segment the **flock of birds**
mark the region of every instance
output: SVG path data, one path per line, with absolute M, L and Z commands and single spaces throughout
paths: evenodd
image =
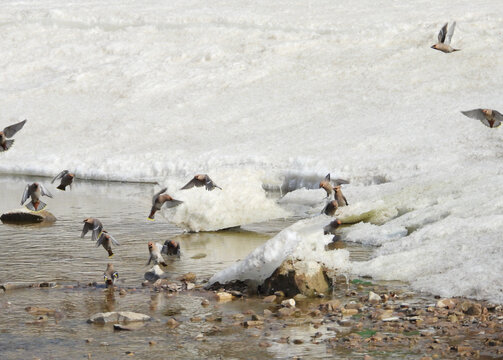
M 331 181 L 329 173 L 319 184 L 319 188 L 323 188 L 327 194 L 327 201 L 322 211 L 326 215 L 333 216 L 339 207 L 348 205 L 347 198 L 342 194 L 341 185 L 349 183 L 341 178 Z M 112 246 L 120 246 L 119 242 L 103 228 L 101 221 L 95 218 L 86 218 L 84 222 L 81 237 L 85 236 L 87 232 L 92 231 L 92 240 L 96 242 L 97 247 L 102 246 L 107 252 L 109 257 L 113 256 Z M 41 196 L 54 197 L 42 183 L 35 182 L 26 186 L 22 196 L 21 205 L 24 205 L 30 197 L 32 199 L 24 206 L 31 211 L 36 212 L 43 210 L 48 205 L 40 200 Z M 148 263 L 166 265 L 162 255 L 179 255 L 181 246 L 173 240 L 167 240 L 164 244 L 149 242 L 148 247 L 150 255 Z M 460 112 L 466 116 L 480 121 L 488 127 L 493 128 L 500 126 L 503 119 L 503 115 L 496 110 L 481 108 Z M 163 188 L 153 196 L 151 209 L 148 219 L 154 220 L 155 213 L 164 206 L 170 208 L 180 205 L 182 201 L 174 199 L 166 192 L 168 188 Z M 445 53 L 450 53 L 461 50 L 454 48 L 450 45 L 456 24 L 454 21 L 450 27 L 445 22 L 438 35 L 438 42 L 430 47 Z M 0 133 L 0 152 L 9 150 L 14 143 L 13 136 L 25 126 L 27 119 L 6 127 Z M 216 188 L 221 189 L 207 174 L 198 174 L 193 177 L 181 190 L 204 186 L 210 192 Z M 65 191 L 67 186 L 71 186 L 76 174 L 64 169 L 52 179 L 51 184 L 60 179 L 57 189 Z M 119 274 L 114 269 L 113 264 L 108 263 L 104 275 L 106 286 L 113 286 Z M 324 228 L 325 234 L 333 233 L 342 224 L 337 218 Z

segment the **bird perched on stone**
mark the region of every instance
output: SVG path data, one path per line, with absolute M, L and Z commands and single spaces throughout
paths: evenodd
M 430 47 L 434 49 L 441 51 L 445 53 L 451 53 L 455 51 L 459 51 L 461 49 L 454 49 L 454 48 L 450 46 L 450 44 L 454 31 L 456 24 L 455 20 L 449 28 L 447 31 L 448 23 L 445 23 L 441 29 L 438 35 L 438 42 Z
M 335 219 L 323 228 L 324 229 L 324 233 L 325 235 L 330 234 L 335 234 L 335 230 L 343 223 L 338 219 Z
M 334 193 L 334 187 L 332 184 L 333 181 L 337 186 L 342 184 L 346 184 L 350 183 L 348 181 L 343 179 L 339 179 L 331 180 L 330 173 L 328 173 L 325 177 L 319 184 L 319 188 L 323 188 L 326 192 L 327 194 L 327 198 L 331 197 Z
M 331 200 L 333 201 L 328 201 L 324 208 L 323 207 L 322 213 L 329 216 L 333 216 L 338 208 L 338 204 L 337 200 Z
M 68 170 L 63 170 L 57 175 L 52 179 L 51 183 L 54 183 L 57 179 L 61 179 L 60 184 L 57 188 L 58 189 L 64 191 L 66 190 L 66 186 L 70 186 L 70 189 L 74 178 L 74 174 L 69 172 Z
M 39 211 L 44 209 L 48 205 L 40 200 L 40 196 L 47 196 L 51 198 L 53 197 L 51 193 L 41 184 L 35 182 L 31 184 L 27 184 L 24 191 L 21 202 L 22 206 L 30 196 L 32 200 L 25 206 L 30 210 L 35 211 Z
M 180 189 L 182 190 L 189 189 L 195 186 L 196 187 L 200 187 L 205 186 L 206 190 L 210 191 L 216 188 L 222 189 L 221 187 L 217 186 L 207 174 L 200 174 L 193 176 L 195 177 Z
M 334 187 L 334 196 L 338 203 L 338 206 L 342 207 L 348 205 L 348 203 L 345 197 L 342 193 L 341 187 L 342 186 L 338 185 Z
M 0 131 L 0 152 L 2 152 L 7 150 L 13 145 L 14 141 L 13 139 L 9 140 L 6 140 L 13 137 L 18 131 L 22 129 L 27 120 L 25 118 L 25 120 L 9 126 L 3 129 L 3 131 Z
M 92 240 L 97 242 L 101 235 L 102 229 L 103 231 L 103 226 L 100 220 L 93 218 L 88 218 L 83 221 L 84 223 L 83 230 L 82 228 L 81 238 L 83 238 L 87 233 L 90 229 L 92 232 Z
M 163 247 L 162 245 L 158 243 L 148 242 L 148 247 L 150 255 L 147 265 L 148 265 L 152 262 L 156 265 L 161 264 L 159 265 L 167 266 L 161 254 Z
M 156 211 L 159 211 L 164 204 L 169 208 L 178 206 L 183 202 L 178 200 L 173 199 L 170 195 L 166 194 L 162 194 L 167 191 L 167 188 L 163 188 L 157 193 L 153 196 L 152 201 L 152 206 L 151 211 L 147 219 L 154 220 L 154 216 Z
M 112 250 L 112 244 L 116 246 L 120 246 L 119 242 L 109 234 L 106 230 L 102 230 L 101 234 L 98 239 L 96 243 L 96 247 L 103 246 L 103 247 L 108 253 L 109 257 L 112 257 L 114 254 Z
M 114 271 L 114 268 L 112 263 L 108 263 L 107 266 L 107 267 L 104 273 L 104 279 L 106 287 L 114 286 L 115 282 L 119 277 L 119 275 L 117 271 Z
M 161 253 L 163 254 L 170 255 L 179 255 L 180 253 L 180 244 L 173 240 L 166 240 L 163 246 L 162 247 Z
M 482 109 L 478 108 L 480 109 L 475 109 L 467 111 L 460 111 L 466 116 L 475 119 L 479 120 L 485 125 L 491 128 L 495 128 L 501 125 L 501 123 L 503 120 L 503 115 L 496 110 L 488 109 Z

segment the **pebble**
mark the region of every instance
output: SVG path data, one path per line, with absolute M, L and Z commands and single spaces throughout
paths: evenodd
M 377 294 L 371 291 L 369 291 L 368 297 L 368 301 L 373 304 L 377 304 L 381 302 L 381 297 Z
M 124 289 L 120 289 L 119 294 L 121 296 L 125 296 L 127 293 L 128 292 Z
M 294 308 L 296 304 L 295 300 L 293 299 L 286 299 L 288 300 L 283 300 L 281 303 L 282 306 L 285 307 L 290 308 Z
M 109 346 L 109 343 L 107 342 L 102 342 L 101 341 L 100 346 Z
M 172 318 L 167 321 L 167 325 L 171 327 L 175 327 L 179 325 L 179 323 L 176 319 Z
M 452 309 L 454 308 L 456 304 L 454 300 L 452 299 L 445 298 L 440 300 L 439 300 L 436 305 L 436 307 L 441 308 L 445 308 Z
M 156 345 L 158 343 L 156 341 L 150 340 L 149 343 L 150 346 Z
M 271 295 L 266 297 L 262 300 L 266 303 L 271 303 L 275 302 L 276 298 L 276 295 Z
M 298 345 L 299 344 L 303 344 L 304 342 L 303 340 L 299 339 L 295 339 L 294 338 L 293 343 Z
M 229 293 L 225 292 L 219 292 L 215 295 L 217 296 L 217 300 L 221 302 L 231 301 L 233 297 L 233 295 Z
M 195 288 L 195 284 L 190 282 L 189 281 L 186 285 L 188 291 L 193 290 Z
M 208 306 L 210 304 L 209 300 L 205 299 L 204 298 L 201 302 L 201 305 L 204 306 Z

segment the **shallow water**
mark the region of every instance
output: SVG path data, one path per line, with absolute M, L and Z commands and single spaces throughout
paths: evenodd
M 224 330 L 207 341 L 200 342 L 193 340 L 198 333 L 210 331 L 214 324 L 205 322 L 193 323 L 188 319 L 195 316 L 224 315 L 253 309 L 260 313 L 267 306 L 257 299 L 241 300 L 226 304 L 219 304 L 213 301 L 205 308 L 200 305 L 202 299 L 208 296 L 207 292 L 183 293 L 171 296 L 165 293 L 155 293 L 141 287 L 148 257 L 147 242 L 174 239 L 181 244 L 182 254 L 167 261 L 168 278 L 175 279 L 186 272 L 194 272 L 198 279 L 207 279 L 216 272 L 243 258 L 282 229 L 299 220 L 299 218 L 278 219 L 218 232 L 184 233 L 159 215 L 154 222 L 146 220 L 149 211 L 151 184 L 132 184 L 77 181 L 72 190 L 63 192 L 50 188 L 55 198 L 46 200 L 48 208 L 58 219 L 54 224 L 40 225 L 0 225 L 0 283 L 8 281 L 55 281 L 63 285 L 84 285 L 97 281 L 98 287 L 87 287 L 13 290 L 0 295 L 0 346 L 2 359 L 28 358 L 32 356 L 58 359 L 81 358 L 91 354 L 93 358 L 116 358 L 124 356 L 126 351 L 132 351 L 140 358 L 166 358 L 167 351 L 173 358 L 242 358 L 245 353 L 247 358 L 287 357 L 298 355 L 322 358 L 328 354 L 308 342 L 301 347 L 277 344 L 263 350 L 258 344 L 264 339 L 262 332 L 255 329 Z M 115 333 L 110 326 L 87 325 L 86 321 L 93 313 L 120 310 L 135 311 L 148 314 L 157 320 L 134 332 Z M 81 240 L 82 220 L 88 217 L 98 217 L 106 228 L 122 245 L 114 249 L 115 255 L 109 259 L 103 247 L 95 248 L 89 234 Z M 0 213 L 18 208 L 24 185 L 35 180 L 27 177 L 0 177 Z M 107 262 L 112 262 L 119 273 L 119 287 L 138 290 L 123 296 L 102 288 L 103 275 Z M 301 323 L 286 329 L 263 330 L 270 333 L 268 339 L 285 336 L 307 337 L 316 331 L 308 325 Z M 49 318 L 47 322 L 32 324 L 36 318 L 23 310 L 28 306 L 39 306 L 61 311 L 63 319 Z M 338 242 L 335 246 L 349 248 L 355 260 L 369 259 L 372 248 Z M 183 322 L 177 329 L 169 329 L 164 323 L 172 315 Z M 156 341 L 157 345 L 149 346 L 150 339 Z M 84 341 L 89 338 L 95 339 L 90 344 Z M 106 341 L 110 346 L 99 345 Z

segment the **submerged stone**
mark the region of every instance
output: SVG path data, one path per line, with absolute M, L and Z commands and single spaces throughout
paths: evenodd
M 30 211 L 26 209 L 21 209 L 5 213 L 0 216 L 0 220 L 4 223 L 11 224 L 20 224 L 18 225 L 27 224 L 40 223 L 44 222 L 51 223 L 57 220 L 55 216 L 51 213 L 45 210 L 43 210 L 36 212 Z

